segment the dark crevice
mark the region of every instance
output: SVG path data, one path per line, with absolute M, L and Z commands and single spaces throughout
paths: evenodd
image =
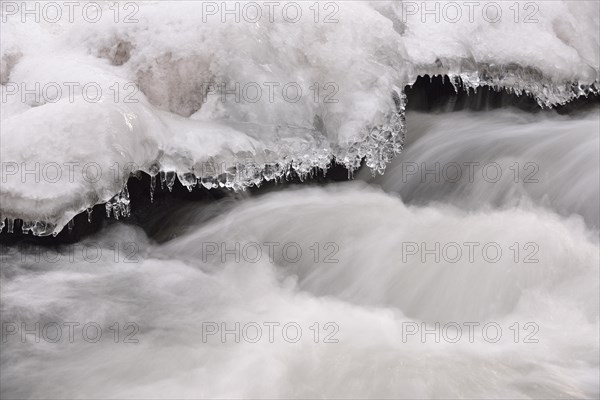
M 22 220 L 15 220 L 14 227 L 14 233 L 10 234 L 4 229 L 0 236 L 0 242 L 4 245 L 30 244 L 45 245 L 58 245 L 74 243 L 99 231 L 115 223 L 124 223 L 138 226 L 145 230 L 149 237 L 160 242 L 171 238 L 173 232 L 179 231 L 181 227 L 174 227 L 173 224 L 180 224 L 184 219 L 176 217 L 179 212 L 183 214 L 191 209 L 201 211 L 217 202 L 232 204 L 238 200 L 252 196 L 258 196 L 287 187 L 297 185 L 323 185 L 328 183 L 348 180 L 348 169 L 338 164 L 333 164 L 326 174 L 322 171 L 315 171 L 314 175 L 303 180 L 296 174 L 292 172 L 288 180 L 264 182 L 260 187 L 253 187 L 241 192 L 236 192 L 224 188 L 210 189 L 197 185 L 191 192 L 176 179 L 171 191 L 157 183 L 152 202 L 150 198 L 150 176 L 145 173 L 139 173 L 139 178 L 133 176 L 129 178 L 127 185 L 131 202 L 131 215 L 118 221 L 113 218 L 107 217 L 104 204 L 95 205 L 90 223 L 86 212 L 78 214 L 74 219 L 72 231 L 66 227 L 56 236 L 36 236 L 21 233 Z M 208 214 L 216 215 L 214 208 Z M 164 232 L 172 232 L 165 236 Z
M 524 111 L 534 113 L 546 111 L 555 112 L 562 114 L 571 114 L 588 110 L 593 107 L 597 107 L 600 102 L 600 96 L 592 94 L 587 97 L 582 96 L 568 103 L 550 109 L 540 107 L 534 97 L 526 95 L 518 95 L 505 90 L 497 91 L 489 86 L 483 86 L 475 90 L 471 89 L 465 90 L 460 85 L 455 89 L 449 77 L 439 75 L 432 77 L 426 75 L 418 78 L 413 85 L 405 88 L 407 99 L 407 111 L 434 112 L 449 112 L 465 110 L 474 111 L 487 111 L 502 108 L 514 108 Z
M 177 218 L 192 209 L 197 211 L 208 219 L 220 214 L 231 205 L 244 198 L 261 195 L 293 186 L 321 185 L 349 180 L 349 172 L 345 167 L 334 162 L 327 171 L 319 170 L 302 181 L 298 175 L 292 172 L 288 180 L 263 182 L 260 187 L 253 187 L 241 192 L 236 192 L 223 188 L 209 190 L 198 184 L 191 192 L 176 179 L 171 192 L 165 187 L 158 184 L 154 192 L 154 202 L 150 201 L 150 176 L 144 173 L 139 173 L 139 178 L 132 176 L 127 183 L 131 202 L 131 216 L 117 221 L 106 216 L 104 204 L 93 207 L 92 220 L 88 223 L 88 216 L 85 211 L 75 217 L 72 231 L 66 228 L 55 237 L 51 236 L 41 237 L 21 233 L 22 220 L 15 220 L 14 233 L 8 235 L 5 228 L 0 234 L 0 244 L 5 245 L 30 244 L 49 246 L 73 243 L 94 234 L 115 223 L 125 223 L 141 227 L 153 239 L 160 242 L 170 239 L 185 228 L 185 217 Z M 483 111 L 509 107 L 532 113 L 545 112 L 556 112 L 569 115 L 588 110 L 599 105 L 599 96 L 593 95 L 579 98 L 569 103 L 550 110 L 540 107 L 533 97 L 521 96 L 505 91 L 496 91 L 489 87 L 482 87 L 475 91 L 456 90 L 447 76 L 424 77 L 418 78 L 414 84 L 405 88 L 407 99 L 407 111 L 432 112 L 451 112 L 463 110 Z

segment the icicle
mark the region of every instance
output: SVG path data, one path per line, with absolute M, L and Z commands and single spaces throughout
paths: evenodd
M 87 208 L 87 215 L 88 223 L 91 223 L 92 222 L 92 218 L 93 208 Z
M 71 219 L 68 223 L 67 225 L 69 233 L 71 233 L 74 227 L 74 219 Z
M 193 172 L 187 172 L 182 174 L 178 174 L 177 177 L 182 185 L 186 187 L 190 193 L 191 192 L 192 192 L 197 183 L 197 178 Z
M 129 217 L 131 212 L 130 211 L 130 200 L 127 183 L 121 192 L 111 198 L 105 205 L 106 212 L 108 217 L 110 217 L 112 212 L 112 214 L 115 219 L 119 220 L 120 217 Z
M 130 209 L 130 198 L 127 184 L 125 184 L 125 185 L 119 199 L 120 201 L 121 208 L 121 212 L 124 217 L 129 217 L 131 212 Z
M 273 164 L 267 164 L 264 166 L 263 173 L 263 178 L 267 181 L 273 180 L 276 175 L 275 172 L 275 165 Z
M 28 234 L 29 230 L 35 236 L 47 236 L 51 234 L 55 236 L 58 234 L 57 225 L 55 224 L 42 221 L 22 221 L 21 228 L 21 232 L 24 234 Z M 7 233 L 14 233 L 15 220 L 9 218 L 6 222 L 7 229 Z M 4 226 L 5 224 L 0 222 L 0 231 Z
M 152 175 L 151 177 L 150 190 L 150 195 L 151 203 L 153 203 L 154 193 L 154 192 L 156 185 L 156 175 Z
M 162 171 L 159 173 L 160 177 L 160 182 L 161 190 L 164 190 L 164 184 L 166 180 L 166 173 L 163 171 Z
M 21 227 L 22 233 L 24 234 L 28 234 L 28 233 L 32 228 L 34 225 L 34 223 L 32 222 L 23 221 Z
M 199 182 L 201 186 L 202 186 L 205 188 L 210 190 L 213 186 L 213 182 L 212 182 L 211 178 L 205 177 L 201 178 L 200 178 Z
M 451 84 L 453 88 L 455 93 L 458 94 L 458 90 L 457 86 L 459 83 L 459 81 L 457 77 L 449 77 L 449 81 Z
M 171 192 L 174 185 L 176 176 L 176 172 L 170 171 L 171 172 L 166 172 L 164 175 L 165 183 L 170 193 Z

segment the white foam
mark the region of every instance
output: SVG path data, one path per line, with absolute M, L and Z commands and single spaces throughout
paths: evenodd
M 290 190 L 245 202 L 227 213 L 201 225 L 198 208 L 180 215 L 180 222 L 190 229 L 164 245 L 151 244 L 142 232 L 121 224 L 77 245 L 75 252 L 66 246 L 58 257 L 46 248 L 36 263 L 34 249 L 6 253 L 2 277 L 3 323 L 23 322 L 30 331 L 39 320 L 42 328 L 51 322 L 79 322 L 73 343 L 68 342 L 65 327 L 61 343 L 35 342 L 32 333 L 23 343 L 18 335 L 8 335 L 2 351 L 2 392 L 8 397 L 56 398 L 73 396 L 110 398 L 145 397 L 166 398 L 207 397 L 297 398 L 301 397 L 374 398 L 499 397 L 514 398 L 597 397 L 599 392 L 598 369 L 599 258 L 598 235 L 575 218 L 567 219 L 541 208 L 516 208 L 468 213 L 449 206 L 408 207 L 398 198 L 355 182 L 321 189 Z M 466 253 L 455 263 L 412 255 L 403 261 L 404 243 L 460 243 L 480 242 L 473 264 Z M 224 323 L 234 333 L 236 322 L 263 326 L 262 339 L 253 344 L 240 334 L 239 344 L 231 332 L 222 342 L 221 333 L 202 337 L 207 322 Z M 462 339 L 452 344 L 445 337 L 436 342 L 434 334 L 403 336 L 408 327 L 455 323 L 462 327 Z M 136 322 L 138 344 L 113 343 L 114 323 Z M 536 263 L 524 263 L 523 252 L 515 262 L 509 247 L 516 243 L 537 243 Z M 253 253 L 231 252 L 235 245 L 278 243 L 271 263 L 265 245 L 258 261 Z M 101 342 L 89 343 L 82 338 L 82 325 L 95 321 L 105 333 Z M 479 251 L 485 242 L 496 243 L 505 250 L 496 262 L 484 262 Z M 282 338 L 283 324 L 295 321 L 304 332 L 296 344 Z M 498 323 L 503 333 L 497 344 L 486 341 L 481 330 L 486 323 Z M 323 343 L 326 322 L 337 323 L 336 343 Z M 209 253 L 205 244 L 225 243 L 231 253 Z M 294 243 L 305 252 L 297 260 L 294 248 L 284 257 L 283 245 Z M 264 323 L 280 323 L 271 343 Z M 116 263 L 114 245 L 137 244 L 120 253 Z M 478 323 L 472 343 L 464 323 Z M 316 321 L 320 323 L 318 344 L 310 328 Z M 519 338 L 515 344 L 514 323 L 519 322 Z M 496 334 L 492 327 L 485 337 L 494 340 Z M 315 242 L 321 250 L 316 263 L 314 249 Z M 337 248 L 323 248 L 328 243 L 335 243 Z M 325 256 L 338 262 L 324 263 Z M 102 259 L 94 261 L 101 248 Z

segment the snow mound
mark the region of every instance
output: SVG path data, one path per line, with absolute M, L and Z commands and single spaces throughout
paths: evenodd
M 57 234 L 73 216 L 96 204 L 107 203 L 107 212 L 117 217 L 130 211 L 125 185 L 131 171 L 144 171 L 170 185 L 177 178 L 191 190 L 195 185 L 240 189 L 295 172 L 305 176 L 316 168 L 326 169 L 333 159 L 355 170 L 363 158 L 375 172 L 383 173 L 388 162 L 401 151 L 405 134 L 404 115 L 405 97 L 402 89 L 423 74 L 446 74 L 471 87 L 489 85 L 535 96 L 542 105 L 550 106 L 598 91 L 598 2 L 554 2 L 506 4 L 490 2 L 474 6 L 458 2 L 429 4 L 427 9 L 421 2 L 250 2 L 145 2 L 117 3 L 2 3 L 1 84 L 2 179 L 0 219 L 11 231 L 14 218 L 24 219 L 23 229 L 40 235 Z

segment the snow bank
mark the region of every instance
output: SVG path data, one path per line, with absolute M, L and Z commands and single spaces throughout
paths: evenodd
M 598 2 L 548 2 L 512 4 L 483 2 L 475 7 L 470 3 L 429 3 L 425 9 L 421 2 L 282 2 L 277 5 L 267 2 L 145 2 L 116 3 L 28 3 L 2 2 L 1 90 L 2 100 L 1 137 L 2 178 L 0 220 L 24 219 L 35 234 L 57 233 L 76 214 L 95 204 L 108 202 L 107 211 L 117 216 L 128 213 L 128 197 L 123 189 L 131 171 L 140 170 L 159 176 L 169 185 L 176 177 L 191 190 L 197 184 L 237 189 L 287 175 L 291 167 L 301 174 L 327 167 L 333 158 L 352 169 L 365 157 L 370 168 L 382 173 L 387 163 L 401 150 L 405 133 L 403 88 L 421 74 L 445 74 L 462 79 L 468 87 L 489 84 L 535 95 L 543 105 L 562 103 L 598 89 Z

